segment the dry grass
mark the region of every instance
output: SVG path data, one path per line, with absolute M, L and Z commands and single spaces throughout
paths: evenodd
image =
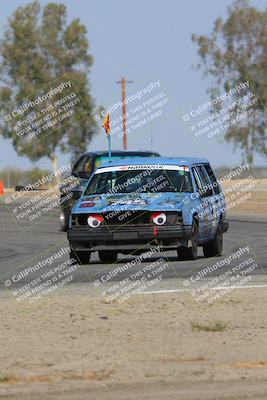
M 10 377 L 7 375 L 0 375 L 0 384 L 3 383 L 7 383 L 9 381 Z
M 233 365 L 235 368 L 246 369 L 266 368 L 267 368 L 267 361 L 265 360 L 261 360 L 259 361 L 255 361 L 243 362 L 237 363 Z
M 4 383 L 15 384 L 20 382 L 22 383 L 33 382 L 37 383 L 46 382 L 52 382 L 64 380 L 88 380 L 101 381 L 111 376 L 113 370 L 102 370 L 100 371 L 86 371 L 78 373 L 70 372 L 72 373 L 59 373 L 36 375 L 32 375 L 22 376 L 13 374 L 0 376 L 0 384 Z
M 194 331 L 214 332 L 221 332 L 225 330 L 227 328 L 228 324 L 221 321 L 217 321 L 207 324 L 200 323 L 196 322 L 191 322 L 191 326 Z

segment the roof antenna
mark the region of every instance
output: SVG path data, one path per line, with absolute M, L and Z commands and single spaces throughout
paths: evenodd
M 153 148 L 153 121 L 151 121 L 150 128 L 150 149 L 152 152 Z

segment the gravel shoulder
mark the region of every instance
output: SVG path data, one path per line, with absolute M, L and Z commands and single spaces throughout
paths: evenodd
M 149 294 L 137 296 L 121 304 L 116 302 L 108 303 L 99 296 L 59 295 L 51 296 L 33 306 L 21 306 L 8 298 L 0 301 L 1 314 L 6 316 L 0 327 L 1 353 L 0 393 L 2 399 L 18 398 L 33 399 L 85 399 L 111 399 L 193 399 L 262 399 L 267 397 L 267 361 L 266 288 L 234 291 L 211 305 L 205 303 L 197 304 L 189 293 Z

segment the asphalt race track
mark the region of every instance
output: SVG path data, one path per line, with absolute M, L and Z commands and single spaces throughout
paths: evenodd
M 5 288 L 3 282 L 24 266 L 36 264 L 40 260 L 46 258 L 48 249 L 55 253 L 59 248 L 67 246 L 66 234 L 59 230 L 58 210 L 54 210 L 52 214 L 45 216 L 32 227 L 25 227 L 20 231 L 2 197 L 0 204 L 0 219 L 1 223 L 0 238 L 0 272 L 1 288 Z M 237 218 L 230 220 L 229 230 L 224 236 L 224 256 L 233 253 L 240 247 L 249 246 L 250 252 L 257 261 L 258 267 L 250 274 L 253 275 L 252 284 L 266 283 L 265 275 L 267 271 L 267 223 L 259 218 L 255 219 L 247 218 L 243 220 Z M 168 290 L 180 288 L 182 280 L 194 273 L 223 258 L 209 259 L 203 257 L 202 249 L 199 247 L 199 256 L 197 261 L 178 261 L 175 252 L 168 252 L 161 255 L 167 259 L 169 267 L 162 274 L 162 280 L 157 288 Z M 89 282 L 93 282 L 115 267 L 111 264 L 101 264 L 96 253 L 91 256 L 90 264 L 79 268 L 74 273 L 72 283 L 81 283 L 79 290 L 90 290 Z M 119 259 L 115 266 L 123 265 L 135 258 L 131 256 L 119 255 Z M 22 279 L 19 283 L 24 284 L 38 276 L 41 272 L 37 271 Z M 109 282 L 123 279 L 130 273 L 126 271 L 112 278 Z M 141 265 L 132 265 L 131 274 L 139 270 Z M 42 275 L 52 267 L 48 265 L 42 268 Z M 215 275 L 223 271 L 223 267 L 208 276 Z M 148 261 L 150 262 L 156 261 L 159 256 Z M 67 253 L 64 259 L 68 259 Z M 141 266 L 146 263 L 142 262 Z

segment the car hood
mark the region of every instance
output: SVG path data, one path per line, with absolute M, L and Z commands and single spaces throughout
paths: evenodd
M 104 194 L 100 195 L 82 196 L 75 205 L 72 211 L 76 214 L 79 213 L 98 213 L 116 211 L 138 210 L 159 211 L 176 211 L 181 210 L 186 202 L 183 200 L 191 194 L 189 193 L 171 193 L 151 193 L 129 194 L 116 194 L 108 197 Z

